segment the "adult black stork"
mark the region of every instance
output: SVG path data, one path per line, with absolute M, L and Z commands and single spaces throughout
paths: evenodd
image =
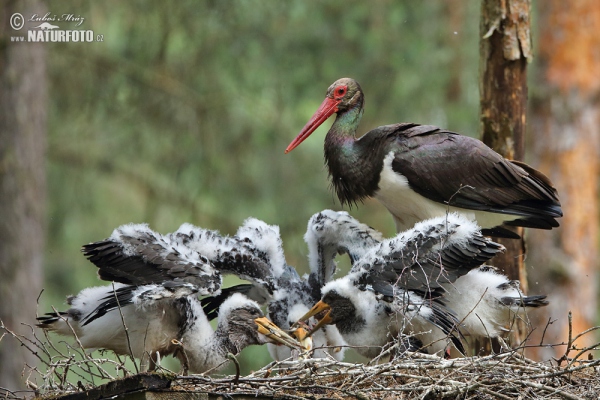
M 79 294 L 68 299 L 71 308 L 65 312 L 54 312 L 38 318 L 38 327 L 65 335 L 76 335 L 83 346 L 90 349 L 106 349 L 141 359 L 142 367 L 154 369 L 162 356 L 174 355 L 181 360 L 185 372 L 200 373 L 217 368 L 226 363 L 228 353 L 238 354 L 245 347 L 253 344 L 276 343 L 301 348 L 299 343 L 267 319 L 256 302 L 239 293 L 229 297 L 220 305 L 217 330 L 213 330 L 197 296 L 218 294 L 221 284 L 221 273 L 232 273 L 253 280 L 259 286 L 263 286 L 263 293 L 269 293 L 268 268 L 246 243 L 186 224 L 173 234 L 161 235 L 141 224 L 116 228 L 112 236 L 104 241 L 89 244 L 83 247 L 84 255 L 97 266 L 100 278 L 116 282 L 113 286 L 93 287 L 82 290 Z
M 550 229 L 558 226 L 557 218 L 563 215 L 556 191 L 546 176 L 522 162 L 507 160 L 478 140 L 432 126 L 404 123 L 382 126 L 368 132 L 358 139 L 355 135 L 363 113 L 364 95 L 359 83 L 349 78 L 342 78 L 333 83 L 328 89 L 325 100 L 302 130 L 286 149 L 286 154 L 295 148 L 333 114 L 338 114 L 325 139 L 324 153 L 332 185 L 341 203 L 350 205 L 369 197 L 377 198 L 392 214 L 399 232 L 408 229 L 421 220 L 444 215 L 449 211 L 458 211 L 477 221 L 485 235 L 519 238 L 504 226 L 519 226 L 542 229 Z

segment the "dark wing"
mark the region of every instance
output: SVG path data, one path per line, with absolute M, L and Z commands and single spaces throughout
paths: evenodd
M 546 295 L 532 295 L 534 296 L 510 297 L 502 297 L 499 301 L 503 304 L 509 306 L 524 308 L 535 308 L 547 306 L 549 303 Z
M 133 294 L 137 287 L 135 286 L 124 286 L 116 289 L 112 292 L 107 292 L 107 296 L 103 298 L 101 303 L 90 313 L 82 318 L 82 327 L 101 317 L 110 311 L 133 303 Z
M 89 260 L 98 267 L 98 274 L 101 279 L 135 286 L 160 283 L 169 281 L 190 283 L 196 287 L 200 295 L 209 295 L 219 290 L 221 283 L 221 275 L 207 258 L 171 240 L 168 236 L 164 236 L 152 231 L 145 225 L 127 225 L 116 229 L 111 237 L 103 241 L 88 244 L 83 246 L 82 251 Z
M 450 214 L 446 217 L 441 217 L 419 223 L 412 229 L 400 234 L 396 237 L 382 242 L 376 250 L 361 259 L 351 271 L 359 272 L 361 283 L 371 285 L 374 290 L 386 296 L 394 296 L 395 287 L 422 293 L 436 291 L 445 283 L 450 283 L 494 257 L 498 252 L 503 251 L 504 247 L 483 236 L 476 225 L 456 214 Z
M 510 225 L 550 229 L 559 225 L 555 218 L 563 216 L 556 190 L 546 176 L 521 162 L 509 161 L 476 139 L 442 130 L 434 126 L 410 124 L 398 124 L 379 128 L 384 132 L 387 131 L 388 136 L 394 140 L 395 159 L 392 163 L 393 170 L 405 176 L 411 188 L 420 194 L 434 201 L 469 209 L 514 215 L 522 217 Z
M 171 281 L 192 283 L 198 287 L 200 295 L 211 295 L 221 288 L 221 274 L 234 274 L 243 279 L 249 280 L 264 288 L 267 292 L 272 293 L 273 289 L 271 269 L 262 252 L 254 248 L 251 242 L 233 237 L 222 236 L 217 232 L 196 227 L 185 223 L 173 234 L 162 235 L 151 230 L 145 225 L 126 225 L 116 229 L 111 237 L 103 241 L 85 245 L 82 250 L 87 258 L 99 268 L 100 279 L 134 285 L 142 285 Z
M 212 296 L 201 299 L 201 305 L 205 314 L 209 321 L 214 319 L 218 317 L 218 311 L 223 302 L 235 293 L 239 293 L 246 294 L 252 289 L 253 285 L 249 284 L 242 284 L 222 289 L 220 294 L 216 296 Z
M 40 328 L 46 328 L 50 326 L 54 323 L 63 318 L 68 318 L 72 316 L 67 312 L 50 312 L 52 313 L 47 313 L 42 316 L 36 317 L 37 322 L 36 326 Z
M 433 302 L 429 305 L 433 312 L 427 319 L 434 325 L 441 329 L 451 340 L 458 351 L 465 356 L 466 352 L 461 339 L 465 339 L 462 333 L 458 328 L 459 326 L 459 322 L 455 316 L 445 307 L 439 304 Z
M 124 286 L 107 292 L 107 294 L 93 311 L 81 319 L 82 327 L 101 317 L 112 310 L 135 303 L 142 303 L 146 306 L 165 299 L 169 300 L 186 298 L 192 295 L 196 295 L 198 291 L 196 286 L 190 283 L 169 281 L 161 284 L 156 284 L 140 286 Z M 180 302 L 172 302 L 171 305 L 176 308 Z
M 406 318 L 410 319 L 417 315 L 437 327 L 452 341 L 455 346 L 462 354 L 466 354 L 461 339 L 465 339 L 459 328 L 460 322 L 452 311 L 446 307 L 441 298 L 432 298 L 424 297 L 425 293 L 418 293 L 413 291 L 409 292 L 402 288 L 395 287 L 394 296 L 390 299 L 386 299 L 386 301 L 393 301 L 395 308 L 400 308 L 400 313 L 405 315 Z M 426 345 L 429 343 L 421 343 Z
M 257 285 L 251 284 L 241 284 L 226 288 L 222 288 L 221 293 L 215 296 L 205 297 L 200 301 L 203 309 L 208 319 L 212 320 L 218 317 L 218 311 L 223 302 L 236 293 L 241 293 L 250 299 L 257 302 L 258 304 L 262 304 L 266 303 L 268 299 L 264 297 L 264 293 Z

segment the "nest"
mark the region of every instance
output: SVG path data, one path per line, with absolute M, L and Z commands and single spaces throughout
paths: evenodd
M 598 328 L 593 328 L 560 344 L 567 349 L 562 357 L 546 363 L 536 362 L 523 356 L 523 348 L 511 349 L 499 354 L 446 360 L 436 356 L 410 352 L 403 352 L 395 356 L 393 361 L 383 362 L 375 360 L 367 364 L 354 364 L 328 359 L 305 359 L 274 362 L 246 376 L 215 376 L 201 375 L 181 376 L 161 368 L 154 376 L 165 384 L 154 386 L 140 385 L 137 390 L 170 393 L 204 393 L 212 396 L 290 399 L 410 399 L 449 398 L 472 399 L 600 399 L 600 360 L 586 358 L 589 351 L 600 349 L 600 344 L 578 349 L 574 340 Z M 139 368 L 129 360 L 128 367 L 125 359 L 93 358 L 77 345 L 66 345 L 66 350 L 59 349 L 48 337 L 39 338 L 32 327 L 33 338 L 17 335 L 2 325 L 5 334 L 15 338 L 39 359 L 41 366 L 26 366 L 26 379 L 32 395 L 43 398 L 80 394 L 88 397 L 91 390 L 114 396 L 123 385 L 117 379 L 139 377 Z M 3 398 L 24 398 L 22 394 L 5 392 Z M 233 361 L 239 371 L 237 360 L 232 356 Z M 393 345 L 388 352 L 395 350 Z
M 401 359 L 376 365 L 350 364 L 333 360 L 313 359 L 273 363 L 245 377 L 233 377 L 215 378 L 200 376 L 178 377 L 171 386 L 171 390 L 190 392 L 198 391 L 223 395 L 239 395 L 296 399 L 304 398 L 325 399 L 386 399 L 390 398 L 405 399 L 449 398 L 472 399 L 562 398 L 571 399 L 597 399 L 600 395 L 600 360 L 570 363 L 563 367 L 546 365 L 524 358 L 517 350 L 504 353 L 481 357 L 472 357 L 447 360 L 418 353 L 408 353 Z

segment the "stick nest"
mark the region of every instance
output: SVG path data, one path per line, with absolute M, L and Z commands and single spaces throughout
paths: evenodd
M 367 364 L 355 364 L 328 359 L 305 359 L 274 362 L 247 376 L 217 376 L 199 375 L 181 376 L 162 368 L 158 369 L 159 378 L 167 381 L 169 392 L 201 392 L 230 398 L 244 396 L 273 399 L 438 399 L 442 398 L 465 399 L 600 399 L 600 359 L 593 359 L 588 355 L 593 350 L 600 350 L 600 343 L 580 349 L 574 343 L 575 339 L 595 331 L 596 327 L 573 337 L 570 332 L 568 342 L 555 345 L 567 347 L 564 356 L 544 363 L 531 360 L 523 356 L 524 347 L 486 356 L 457 358 L 448 360 L 432 355 L 409 352 L 398 353 L 393 361 L 383 362 L 377 359 Z M 31 326 L 31 337 L 15 334 L 0 322 L 0 329 L 4 331 L 0 338 L 0 343 L 8 336 L 14 338 L 38 359 L 38 366 L 25 365 L 24 378 L 31 391 L 15 393 L 0 388 L 0 397 L 7 399 L 30 397 L 53 398 L 97 388 L 109 381 L 113 384 L 118 378 L 138 376 L 140 369 L 136 363 L 122 358 L 93 357 L 78 343 L 74 345 L 61 341 L 62 347 L 55 345 L 49 337 L 40 338 Z M 389 355 L 397 345 L 387 349 Z M 239 369 L 238 361 L 232 356 L 234 362 Z
M 353 364 L 323 359 L 313 359 L 273 363 L 245 377 L 233 377 L 215 378 L 200 376 L 178 377 L 170 389 L 180 391 L 199 391 L 225 395 L 241 395 L 296 399 L 304 398 L 323 399 L 387 399 L 391 398 L 402 399 L 456 398 L 465 399 L 553 399 L 557 398 L 576 399 L 598 399 L 600 395 L 600 360 L 570 363 L 563 367 L 547 365 L 527 359 L 516 351 L 481 357 L 473 357 L 444 360 L 438 357 L 408 352 L 404 358 L 376 365 Z

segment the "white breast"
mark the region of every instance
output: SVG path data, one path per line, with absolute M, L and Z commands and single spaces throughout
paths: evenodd
M 509 215 L 480 211 L 475 211 L 462 208 L 453 207 L 433 201 L 417 193 L 410 188 L 407 178 L 401 174 L 392 170 L 392 162 L 396 153 L 391 152 L 386 155 L 378 186 L 379 188 L 374 197 L 384 205 L 393 216 L 398 232 L 412 228 L 416 222 L 431 218 L 443 216 L 450 212 L 457 212 L 472 220 L 476 221 L 483 228 L 490 228 L 501 225 L 505 221 L 515 220 L 517 217 Z

